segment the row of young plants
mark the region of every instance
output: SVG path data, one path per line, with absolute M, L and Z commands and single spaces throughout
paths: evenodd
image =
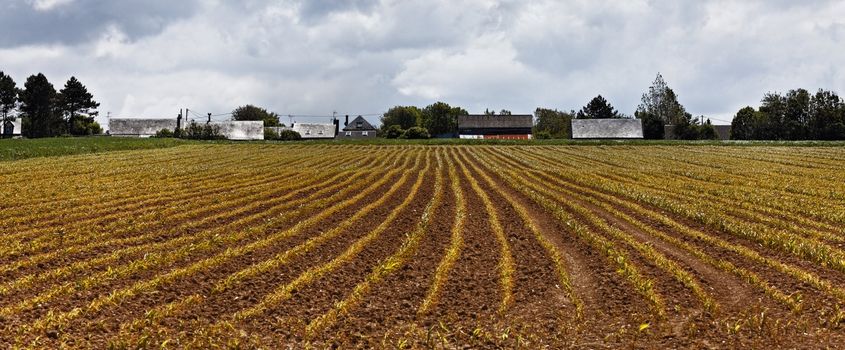
M 357 176 L 352 176 L 347 172 L 328 174 L 332 176 L 327 180 L 323 177 L 312 178 L 316 183 L 301 182 L 299 189 L 295 189 L 296 184 L 286 189 L 291 192 L 284 196 L 272 195 L 261 197 L 254 197 L 256 203 L 231 211 L 222 211 L 215 215 L 201 220 L 186 222 L 163 231 L 156 231 L 122 240 L 98 242 L 79 247 L 72 247 L 55 253 L 46 253 L 27 260 L 23 260 L 7 268 L 15 269 L 48 262 L 52 258 L 60 258 L 68 254 L 89 251 L 96 248 L 106 250 L 110 247 L 125 247 L 97 257 L 80 261 L 38 274 L 29 274 L 0 286 L 0 296 L 38 283 L 42 287 L 44 282 L 56 283 L 78 273 L 89 273 L 105 266 L 109 266 L 142 253 L 147 257 L 152 253 L 171 250 L 194 242 L 209 236 L 199 226 L 224 220 L 230 223 L 219 228 L 229 228 L 256 223 L 300 205 L 305 204 L 327 194 L 331 194 L 343 188 L 347 184 L 338 180 L 348 177 L 349 182 L 357 180 Z M 270 205 L 266 210 L 251 216 L 246 215 L 255 212 L 254 207 Z M 319 190 L 304 198 L 296 199 L 300 194 L 305 194 L 314 190 Z M 193 235 L 179 235 L 179 232 L 192 232 L 198 232 Z M 226 208 L 228 204 L 222 203 L 220 208 Z
M 4 220 L 33 210 L 28 206 L 51 204 L 62 205 L 65 200 L 82 204 L 89 203 L 96 203 L 96 198 L 81 197 L 74 191 L 68 191 L 69 187 L 73 189 L 93 186 L 111 189 L 118 189 L 128 186 L 146 185 L 148 183 L 135 181 L 131 176 L 141 170 L 145 172 L 153 172 L 162 165 L 182 161 L 186 164 L 201 164 L 200 160 L 208 156 L 202 153 L 190 151 L 193 148 L 179 148 L 184 153 L 172 154 L 174 149 L 168 149 L 132 152 L 138 163 L 123 159 L 121 152 L 88 155 L 84 157 L 70 159 L 63 157 L 55 158 L 52 162 L 37 160 L 22 173 L 10 174 L 4 181 L 18 190 L 7 197 L 10 202 L 15 204 L 10 210 L 10 216 L 4 218 Z M 120 192 L 105 192 L 101 195 L 116 195 Z M 32 181 L 31 174 L 38 174 L 37 181 Z M 69 159 L 76 162 L 68 163 Z
M 448 247 L 445 252 L 434 273 L 433 279 L 423 300 L 417 310 L 418 316 L 423 316 L 431 312 L 439 301 L 441 292 L 448 280 L 450 273 L 461 254 L 464 244 L 463 232 L 465 228 L 467 205 L 463 190 L 460 185 L 460 180 L 457 174 L 456 166 L 450 161 L 447 167 L 447 172 L 450 185 L 450 189 L 455 198 L 455 212 L 452 226 L 450 230 L 450 241 Z
M 463 162 L 457 161 L 464 176 L 477 196 L 481 199 L 485 211 L 489 217 L 487 221 L 496 239 L 500 246 L 498 270 L 500 275 L 501 292 L 502 300 L 499 309 L 499 313 L 504 313 L 510 307 L 513 302 L 513 287 L 514 263 L 513 258 L 507 238 L 499 218 L 499 214 L 488 195 L 468 170 Z M 458 158 L 453 155 L 453 159 Z
M 639 241 L 629 233 L 623 231 L 604 218 L 599 216 L 596 212 L 588 208 L 575 199 L 580 197 L 568 195 L 555 186 L 544 186 L 566 210 L 577 215 L 584 222 L 599 233 L 606 237 L 611 237 L 614 241 L 623 243 L 637 251 L 645 260 L 662 270 L 691 291 L 702 304 L 705 310 L 709 312 L 715 311 L 717 304 L 711 295 L 703 289 L 699 281 L 688 271 L 658 251 L 652 246 Z M 528 183 L 536 184 L 547 183 L 537 176 L 527 171 L 519 171 L 523 179 Z M 499 164 L 504 163 L 513 166 L 519 165 L 507 159 L 498 157 Z M 515 176 L 516 172 L 511 171 L 508 175 Z M 489 155 L 493 158 L 498 155 Z
M 385 259 L 361 282 L 356 285 L 350 294 L 334 305 L 332 309 L 310 321 L 306 327 L 306 335 L 311 337 L 334 325 L 341 316 L 347 315 L 356 307 L 361 304 L 374 287 L 395 272 L 404 267 L 417 251 L 423 238 L 428 232 L 432 218 L 442 203 L 443 195 L 443 184 L 444 180 L 443 171 L 444 164 L 440 149 L 436 155 L 435 179 L 433 189 L 434 194 L 421 213 L 420 219 L 413 231 L 408 234 L 399 249 L 393 254 Z M 425 171 L 423 176 L 428 175 Z M 396 208 L 400 210 L 405 208 Z
M 476 153 L 486 169 L 496 174 L 509 186 L 527 197 L 541 206 L 551 215 L 578 237 L 594 249 L 603 254 L 607 261 L 616 267 L 617 272 L 624 277 L 649 304 L 653 313 L 660 318 L 665 318 L 665 303 L 662 296 L 655 290 L 653 280 L 643 275 L 641 267 L 631 260 L 628 254 L 625 250 L 618 247 L 611 241 L 599 234 L 572 215 L 553 192 L 544 187 L 525 180 L 511 169 L 489 158 L 489 156 Z
M 764 256 L 754 250 L 739 244 L 734 244 L 722 239 L 713 236 L 672 219 L 663 214 L 644 207 L 635 199 L 622 196 L 607 194 L 602 191 L 593 189 L 592 180 L 589 176 L 578 177 L 572 171 L 562 171 L 546 168 L 542 170 L 546 174 L 545 181 L 556 182 L 559 187 L 577 187 L 579 192 L 575 195 L 586 197 L 594 196 L 600 199 L 593 201 L 597 205 L 604 202 L 603 207 L 610 211 L 619 211 L 608 208 L 608 203 L 624 207 L 640 215 L 658 220 L 663 224 L 684 235 L 688 239 L 682 240 L 672 237 L 652 228 L 646 229 L 644 224 L 638 220 L 631 219 L 627 221 L 656 236 L 660 236 L 664 240 L 682 248 L 717 267 L 732 273 L 763 290 L 767 294 L 797 310 L 801 308 L 800 295 L 787 296 L 753 273 L 730 264 L 723 260 L 718 260 L 707 256 L 701 252 L 701 247 L 693 247 L 687 241 L 699 241 L 711 246 L 718 247 L 747 259 L 751 263 L 766 266 L 774 270 L 797 279 L 814 287 L 841 301 L 845 295 L 845 290 L 818 276 L 802 269 L 782 262 L 776 259 Z
M 199 193 L 187 186 L 182 187 L 191 191 L 187 194 L 175 195 L 164 210 L 149 203 L 135 211 L 128 210 L 98 218 L 99 213 L 89 213 L 93 219 L 85 220 L 77 224 L 65 224 L 59 223 L 39 229 L 17 232 L 11 235 L 14 240 L 0 251 L 0 256 L 25 256 L 30 260 L 33 253 L 42 252 L 54 254 L 61 250 L 70 249 L 91 242 L 101 245 L 105 241 L 124 239 L 124 234 L 141 232 L 163 226 L 178 226 L 180 221 L 199 220 L 206 213 L 219 212 L 233 205 L 240 205 L 261 197 L 262 193 L 255 193 L 256 190 L 280 192 L 278 188 L 274 188 L 274 182 L 297 173 L 291 172 L 274 173 L 267 168 L 269 176 L 253 179 L 248 177 L 232 182 L 215 182 L 218 186 L 211 185 L 207 188 L 200 186 Z M 222 194 L 242 199 L 239 203 L 228 203 L 220 200 Z M 55 225 L 61 225 L 61 232 L 56 234 Z M 300 176 L 301 181 L 306 176 Z
M 354 183 L 331 197 L 310 203 L 311 206 L 322 207 L 308 216 L 298 215 L 303 218 L 290 228 L 281 231 L 271 230 L 278 218 L 272 218 L 264 223 L 222 235 L 216 240 L 217 252 L 199 260 L 190 262 L 185 266 L 174 268 L 151 279 L 142 280 L 129 286 L 113 290 L 110 294 L 95 299 L 87 305 L 67 311 L 47 314 L 29 325 L 20 327 L 19 334 L 37 334 L 47 329 L 61 329 L 78 318 L 95 314 L 105 308 L 115 306 L 138 295 L 154 291 L 194 275 L 212 270 L 257 251 L 271 247 L 283 241 L 300 234 L 306 229 L 360 202 L 386 184 L 390 183 L 402 169 L 407 169 L 408 163 L 413 161 L 418 165 L 420 161 L 419 156 L 414 160 L 406 156 L 403 165 L 379 176 L 377 180 L 372 178 Z M 184 248 L 190 251 L 204 250 L 208 251 L 209 242 L 205 242 Z
M 258 226 L 244 226 L 245 221 L 251 219 L 248 217 L 210 230 L 200 231 L 194 235 L 182 236 L 173 240 L 152 244 L 158 249 L 139 258 L 115 267 L 109 266 L 106 270 L 72 282 L 67 282 L 40 293 L 34 297 L 21 301 L 16 304 L 0 309 L 0 315 L 9 316 L 68 293 L 84 291 L 144 271 L 149 271 L 159 266 L 168 266 L 190 256 L 199 256 L 203 253 L 230 246 L 239 242 L 247 242 L 252 238 L 257 238 L 262 234 L 264 229 L 279 221 L 302 216 L 312 210 L 327 206 L 355 190 L 356 186 L 352 186 L 345 190 L 338 191 L 334 196 L 315 201 L 310 199 L 292 203 L 294 205 L 309 204 L 291 212 L 285 210 L 294 206 L 285 205 L 276 213 L 285 213 L 283 216 L 269 216 Z M 61 274 L 63 270 L 80 270 L 86 262 L 82 261 L 59 269 L 55 274 Z M 118 251 L 101 260 L 107 261 L 124 252 Z M 239 232 L 230 228 L 249 227 L 245 232 Z M 374 173 L 370 178 L 374 178 L 383 174 Z
M 391 228 L 397 218 L 401 214 L 401 210 L 393 210 L 379 225 L 363 237 L 358 239 L 341 254 L 325 264 L 313 267 L 304 272 L 292 281 L 286 284 L 278 286 L 272 291 L 264 296 L 258 303 L 246 309 L 237 312 L 230 317 L 234 320 L 240 321 L 255 317 L 289 299 L 293 291 L 310 284 L 350 262 L 369 244 L 376 240 L 386 231 Z M 412 203 L 416 196 L 425 177 L 419 175 L 412 191 L 396 209 L 403 209 Z M 427 173 L 431 166 L 430 159 L 428 159 L 422 173 Z M 419 165 L 419 158 L 414 166 L 415 170 Z M 371 210 L 378 207 L 373 206 Z M 409 176 L 410 172 L 404 175 Z
M 50 229 L 35 237 L 42 242 L 31 240 L 26 242 L 20 235 L 14 235 L 19 242 L 13 242 L 4 250 L 0 250 L 5 255 L 20 255 L 24 252 L 28 259 L 33 259 L 32 252 L 46 251 L 50 254 L 56 253 L 55 248 L 72 249 L 78 245 L 87 242 L 92 242 L 96 245 L 108 241 L 119 241 L 125 239 L 123 235 L 134 234 L 127 239 L 137 240 L 137 233 L 162 227 L 166 225 L 173 229 L 186 221 L 196 220 L 194 227 L 214 219 L 226 218 L 226 208 L 235 206 L 242 210 L 247 203 L 250 208 L 267 203 L 256 200 L 260 198 L 278 196 L 288 189 L 302 184 L 299 181 L 338 173 L 315 171 L 315 175 L 301 174 L 279 188 L 273 182 L 297 173 L 294 171 L 281 173 L 268 178 L 254 181 L 262 186 L 262 192 L 257 192 L 249 185 L 250 181 L 223 186 L 236 197 L 242 200 L 234 202 L 221 201 L 218 196 L 203 196 L 183 202 L 174 203 L 163 211 L 154 211 L 148 216 L 133 217 L 113 222 L 106 226 L 87 229 L 83 227 L 72 231 L 64 231 L 61 236 L 54 235 Z M 338 160 L 342 163 L 354 161 L 353 157 Z M 207 213 L 217 213 L 213 216 L 201 219 Z
M 725 213 L 739 218 L 770 225 L 802 235 L 821 235 L 824 239 L 836 242 L 845 239 L 840 233 L 845 232 L 842 227 L 830 223 L 831 216 L 824 220 L 813 220 L 794 213 L 802 211 L 813 211 L 812 206 L 806 204 L 802 201 L 795 203 L 791 201 L 772 201 L 770 196 L 765 197 L 761 196 L 762 191 L 739 193 L 747 190 L 747 183 L 735 187 L 710 183 L 706 181 L 686 177 L 682 178 L 660 171 L 638 172 L 637 177 L 632 179 L 629 171 L 598 166 L 593 169 L 594 176 L 603 177 L 612 181 L 621 182 L 633 187 L 647 187 L 679 200 L 688 200 L 694 197 L 700 201 L 724 206 Z M 629 161 L 642 164 L 649 161 L 648 157 L 628 157 Z M 558 161 L 565 156 L 545 153 L 551 159 Z M 805 227 L 796 227 L 796 222 Z M 809 231 L 804 228 L 812 228 L 816 230 Z M 783 203 L 791 203 L 788 207 Z
M 721 214 L 726 210 L 731 210 L 721 205 L 706 201 L 701 202 L 695 201 L 674 200 L 662 195 L 656 190 L 651 190 L 638 186 L 633 186 L 626 184 L 621 184 L 598 177 L 594 177 L 590 180 L 596 185 L 612 191 L 616 191 L 649 203 L 696 221 L 718 230 L 727 232 L 738 237 L 750 240 L 776 250 L 780 250 L 833 268 L 841 272 L 845 272 L 845 254 L 838 248 L 811 238 L 798 236 L 779 228 L 732 219 Z
M 145 327 L 155 327 L 159 321 L 166 317 L 173 317 L 176 313 L 200 306 L 208 298 L 231 290 L 241 285 L 244 280 L 262 275 L 287 264 L 297 257 L 302 257 L 307 253 L 335 239 L 365 218 L 373 211 L 385 205 L 390 198 L 399 195 L 398 191 L 403 188 L 413 172 L 406 172 L 399 181 L 392 186 L 380 199 L 371 203 L 337 226 L 310 239 L 303 243 L 283 252 L 279 253 L 272 258 L 252 265 L 247 268 L 234 273 L 225 278 L 218 280 L 211 289 L 210 294 L 200 295 L 192 295 L 187 298 L 159 306 L 147 313 L 144 318 L 135 319 L 120 326 L 124 332 L 134 332 Z M 430 164 L 418 175 L 408 194 L 401 193 L 407 198 L 389 214 L 381 226 L 359 241 L 366 239 L 387 229 L 395 220 L 400 212 L 413 202 L 422 185 Z

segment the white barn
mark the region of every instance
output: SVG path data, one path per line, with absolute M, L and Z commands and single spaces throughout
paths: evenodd
M 642 121 L 638 119 L 573 119 L 571 124 L 572 128 L 572 139 L 644 139 Z

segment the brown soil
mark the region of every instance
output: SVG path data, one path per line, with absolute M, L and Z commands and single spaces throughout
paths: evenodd
M 168 263 L 139 269 L 134 274 L 96 281 L 90 289 L 77 284 L 88 277 L 144 262 L 148 253 L 168 257 L 175 253 L 163 248 L 138 249 L 110 262 L 7 292 L 0 300 L 0 348 L 31 346 L 37 348 L 549 348 L 836 348 L 845 342 L 845 301 L 791 276 L 733 252 L 690 237 L 661 222 L 662 218 L 754 251 L 764 257 L 808 271 L 837 288 L 845 287 L 845 273 L 629 198 L 594 183 L 580 182 L 547 170 L 591 172 L 617 184 L 638 167 L 629 164 L 623 171 L 606 172 L 626 162 L 605 149 L 588 155 L 590 148 L 542 147 L 540 153 L 529 147 L 404 146 L 312 146 L 218 145 L 213 154 L 191 147 L 185 157 L 203 161 L 220 160 L 213 166 L 216 176 L 200 188 L 183 187 L 172 193 L 123 198 L 109 185 L 82 187 L 52 197 L 67 201 L 90 190 L 102 201 L 82 200 L 78 212 L 69 201 L 58 205 L 71 223 L 47 215 L 48 198 L 18 198 L 19 204 L 36 212 L 33 222 L 24 222 L 4 214 L 0 222 L 21 229 L 4 237 L 46 244 L 25 254 L 0 255 L 0 267 L 22 262 L 21 268 L 0 273 L 0 286 L 123 250 L 184 238 L 198 248 Z M 405 183 L 396 184 L 402 173 L 395 173 L 372 192 L 342 211 L 270 245 L 120 298 L 118 302 L 91 309 L 92 302 L 114 293 L 276 235 L 373 185 L 388 171 L 410 169 L 414 157 L 426 158 L 432 162 L 428 173 L 415 168 Z M 348 298 L 380 266 L 402 249 L 434 196 L 435 175 L 442 176 L 442 202 L 434 210 L 418 244 L 400 266 L 371 284 L 347 310 L 314 334 L 305 328 Z M 179 171 L 177 153 L 124 152 L 112 159 L 119 167 L 103 176 L 116 184 L 130 183 L 135 176 L 151 179 L 191 179 L 199 174 Z M 662 318 L 605 252 L 586 241 L 566 222 L 545 208 L 550 202 L 568 212 L 575 223 L 606 239 L 649 281 L 665 307 Z M 454 167 L 467 206 L 461 251 L 433 307 L 425 315 L 418 312 L 450 245 L 457 205 L 447 168 Z M 295 289 L 290 296 L 243 320 L 233 316 L 258 305 L 272 293 L 334 260 L 395 213 L 395 221 L 348 261 Z M 708 311 L 693 291 L 627 242 L 602 229 L 605 224 L 660 253 L 689 274 L 719 306 Z M 753 273 L 777 290 L 802 302 L 802 309 L 794 311 L 753 284 L 652 233 L 652 229 L 689 244 L 700 253 Z M 273 166 L 283 150 L 294 151 L 311 146 L 342 161 L 339 165 L 320 157 L 285 157 L 293 175 L 327 169 L 301 183 L 326 185 L 289 195 L 285 173 L 274 173 Z M 513 261 L 512 303 L 503 310 L 502 247 L 489 222 L 493 217 L 471 185 L 470 177 L 479 184 L 500 220 Z M 246 277 L 224 290 L 213 289 L 235 274 L 269 262 L 344 223 L 353 223 L 346 229 L 265 272 Z M 41 167 L 29 160 L 27 171 L 44 171 L 43 186 L 62 183 L 57 177 L 94 178 L 82 168 L 55 170 L 61 159 L 51 159 Z M 571 282 L 571 293 L 561 281 L 553 259 L 515 208 L 524 208 L 541 237 L 552 243 Z M 80 229 L 98 224 L 87 236 L 82 230 L 69 245 L 57 244 L 40 231 Z M 504 177 L 522 173 L 523 179 L 549 191 L 539 201 Z M 157 219 L 130 229 L 116 225 L 121 214 Z M 221 152 L 230 146 L 255 151 L 242 164 Z M 192 199 L 229 204 L 221 208 L 195 203 L 189 216 L 179 217 L 177 208 L 191 203 Z M 794 168 L 800 159 L 783 149 L 774 163 Z M 350 171 L 337 190 L 322 192 L 334 174 Z M 423 184 L 408 206 L 397 211 L 419 177 Z M 80 250 L 30 263 L 44 254 L 70 247 Z M 249 179 L 232 177 L 239 167 L 254 166 Z M 216 236 L 233 238 L 230 244 L 200 245 Z M 134 173 L 129 165 L 139 160 L 157 164 Z M 39 322 L 69 315 L 69 321 L 38 328 Z M 360 220 L 349 221 L 367 206 L 384 200 Z M 831 168 L 842 162 L 826 153 L 820 164 Z M 238 186 L 257 196 L 252 200 L 230 191 Z M 21 310 L 9 312 L 7 308 L 43 297 Z M 632 203 L 642 206 L 648 214 L 625 207 Z M 443 158 L 443 167 L 436 166 L 434 152 Z M 114 230 L 104 240 L 97 232 Z M 721 165 L 728 171 L 741 161 Z M 328 204 L 314 201 L 334 197 Z M 384 196 L 395 184 L 397 192 Z M 549 156 L 559 149 L 563 157 Z

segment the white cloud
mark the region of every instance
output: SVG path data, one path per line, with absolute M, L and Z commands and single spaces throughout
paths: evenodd
M 75 0 L 27 0 L 36 10 L 43 11 L 48 11 L 53 9 L 59 6 L 66 5 L 71 3 Z
M 28 75 L 43 71 L 58 88 L 72 75 L 79 77 L 101 103 L 101 114 L 146 117 L 174 116 L 183 107 L 214 113 L 226 112 L 241 104 L 255 103 L 283 114 L 330 115 L 332 111 L 353 114 L 377 113 L 397 104 L 425 105 L 441 99 L 477 112 L 489 107 L 527 113 L 538 107 L 576 110 L 600 93 L 624 113 L 632 113 L 657 72 L 662 72 L 690 112 L 727 120 L 744 105 L 756 105 L 765 92 L 800 88 L 825 88 L 845 93 L 845 72 L 840 68 L 845 56 L 841 43 L 845 37 L 845 3 L 840 1 L 724 0 L 681 2 L 670 0 L 626 0 L 599 2 L 583 0 L 358 0 L 346 2 L 290 0 L 272 2 L 207 0 L 172 3 L 168 1 L 31 0 L 31 8 L 53 9 L 57 17 L 41 18 L 43 31 L 35 34 L 24 31 L 0 33 L 1 69 L 12 74 L 21 86 Z M 95 25 L 82 29 L 79 14 L 95 9 L 102 14 Z M 8 5 L 0 19 L 25 21 L 29 13 Z M 124 13 L 140 13 L 144 16 L 124 17 Z

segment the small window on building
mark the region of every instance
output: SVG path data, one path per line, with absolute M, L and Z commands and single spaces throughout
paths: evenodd
M 362 136 L 368 136 L 368 132 L 367 131 L 363 131 L 362 134 Z
M 357 122 L 356 124 L 357 128 L 361 128 L 363 127 L 363 123 L 361 122 Z
M 318 133 L 320 135 L 324 135 L 324 133 L 321 129 Z
M 352 136 L 352 132 L 347 132 L 346 131 L 345 136 Z
M 311 131 L 309 130 L 305 132 L 305 135 L 310 135 L 311 133 Z

